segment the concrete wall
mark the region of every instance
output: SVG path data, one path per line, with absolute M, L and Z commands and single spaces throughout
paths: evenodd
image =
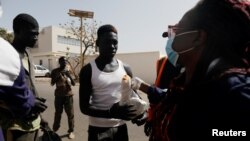
M 65 29 L 59 27 L 53 26 L 49 26 L 44 28 L 40 31 L 40 33 L 38 37 L 38 44 L 36 48 L 32 48 L 31 51 L 31 52 L 35 54 L 36 53 L 54 52 L 64 53 L 68 52 L 75 53 L 80 53 L 80 46 L 69 45 L 69 44 L 58 43 L 58 35 L 62 36 L 66 38 L 70 36 L 69 35 L 67 34 Z M 71 36 L 69 37 L 74 38 L 76 37 Z M 69 50 L 66 49 L 69 48 Z
M 131 68 L 134 76 L 140 77 L 141 78 L 145 81 L 151 84 L 153 84 L 155 80 L 156 76 L 156 63 L 157 61 L 160 57 L 160 52 L 157 51 L 153 52 L 146 52 L 128 53 L 118 53 L 115 57 L 121 60 L 125 63 L 129 65 Z M 92 60 L 93 60 L 98 56 L 96 55 L 92 56 L 90 56 L 85 59 L 85 63 L 87 63 Z
M 58 67 L 58 58 L 61 56 L 66 56 L 67 51 L 75 55 L 72 56 L 76 56 L 79 55 L 80 51 L 80 47 L 78 46 L 70 45 L 66 44 L 58 43 L 58 35 L 68 37 L 66 30 L 59 27 L 54 26 L 50 26 L 42 29 L 39 35 L 38 43 L 38 47 L 30 49 L 31 52 L 33 56 L 33 60 L 34 64 L 40 64 L 40 60 L 42 60 L 42 65 L 46 67 L 50 70 L 54 69 L 54 68 Z M 118 53 L 115 57 L 119 59 L 130 66 L 133 72 L 133 75 L 139 77 L 143 79 L 147 82 L 152 84 L 155 80 L 156 76 L 156 62 L 160 57 L 160 52 L 158 51 L 153 51 L 151 52 L 147 52 L 125 53 Z M 97 57 L 97 53 L 96 55 L 87 56 L 85 60 L 85 64 L 94 59 Z M 80 68 L 81 70 L 80 65 L 76 70 L 76 74 L 79 74 Z M 72 62 L 76 62 L 74 61 L 72 60 Z M 66 49 L 69 48 L 69 50 Z
M 46 27 L 48 28 L 43 28 L 40 32 L 38 38 L 37 46 L 34 48 L 30 49 L 30 52 L 34 54 L 38 53 L 47 52 L 51 52 L 52 50 L 52 27 Z
M 42 56 L 33 56 L 33 63 L 35 64 L 42 65 L 50 70 L 50 71 L 55 68 L 58 67 L 58 57 L 54 56 L 51 56 L 46 55 Z M 40 64 L 41 61 L 39 60 L 42 60 L 42 64 Z
M 67 44 L 58 43 L 58 39 L 57 41 L 58 35 L 63 36 L 66 38 L 68 37 L 72 38 L 76 38 L 75 37 L 68 35 L 66 30 L 65 29 L 54 26 L 52 26 L 52 44 L 53 48 L 52 51 L 55 52 L 68 52 L 67 48 L 69 48 L 69 52 L 74 53 L 80 53 L 80 46 L 69 45 Z

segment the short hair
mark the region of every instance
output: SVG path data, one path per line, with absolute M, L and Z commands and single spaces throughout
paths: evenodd
M 100 26 L 97 32 L 97 36 L 99 37 L 103 35 L 104 33 L 113 32 L 117 34 L 117 30 L 113 25 L 107 24 L 105 25 Z
M 66 57 L 63 56 L 59 58 L 59 62 L 66 60 Z
M 37 21 L 34 17 L 30 15 L 25 13 L 22 13 L 18 15 L 14 18 L 13 23 L 13 28 L 14 32 L 16 32 L 20 30 L 20 28 L 27 27 L 39 27 L 39 25 Z

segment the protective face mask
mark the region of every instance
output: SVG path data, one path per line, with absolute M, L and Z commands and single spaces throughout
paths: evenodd
M 172 49 L 172 45 L 174 38 L 169 38 L 167 42 L 167 46 L 166 44 L 165 50 L 167 54 L 169 62 L 175 66 L 176 68 L 177 61 L 179 57 L 179 54 L 175 51 Z
M 188 52 L 194 49 L 196 46 L 193 46 L 193 47 L 180 51 L 176 52 L 179 54 L 183 54 Z M 195 31 L 191 31 L 185 32 L 175 35 L 175 38 L 179 36 L 181 36 L 187 34 L 198 32 L 196 29 Z

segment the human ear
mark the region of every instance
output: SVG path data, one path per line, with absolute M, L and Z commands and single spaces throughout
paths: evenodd
M 207 39 L 207 33 L 203 30 L 199 30 L 197 38 L 193 41 L 195 46 L 200 46 L 204 45 Z

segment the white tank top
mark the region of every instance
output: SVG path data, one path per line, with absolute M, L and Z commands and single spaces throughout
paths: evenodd
M 123 64 L 120 60 L 117 60 L 119 65 L 119 66 L 115 71 L 111 72 L 104 72 L 99 70 L 95 62 L 96 61 L 91 61 L 90 63 L 92 70 L 92 75 L 91 80 L 93 92 L 90 99 L 90 104 L 92 108 L 100 109 L 102 110 L 106 110 L 110 108 L 113 104 L 120 101 L 121 97 L 121 84 L 122 78 L 126 73 Z M 114 127 L 122 125 L 126 122 L 120 119 L 108 118 L 102 118 L 89 116 L 89 125 L 99 127 Z

